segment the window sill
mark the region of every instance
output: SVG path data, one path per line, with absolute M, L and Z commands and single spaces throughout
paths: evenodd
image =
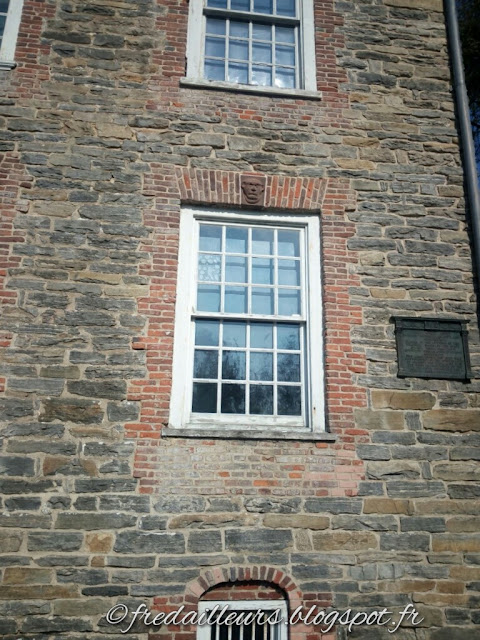
M 202 79 L 198 79 L 180 78 L 180 86 L 188 88 L 199 89 L 206 89 L 239 93 L 248 93 L 261 96 L 267 96 L 289 98 L 291 97 L 299 99 L 316 100 L 318 101 L 322 99 L 322 94 L 319 92 L 300 89 L 282 89 L 274 87 L 264 87 L 251 85 L 235 84 L 225 82 L 215 81 L 210 82 Z
M 17 65 L 17 63 L 13 61 L 0 61 L 0 71 L 1 71 L 5 70 L 6 71 L 14 69 Z
M 266 429 L 260 430 L 244 429 L 240 428 L 236 429 L 226 429 L 222 427 L 217 429 L 207 428 L 173 428 L 169 427 L 162 430 L 162 437 L 169 437 L 219 439 L 254 440 L 277 440 L 318 441 L 334 442 L 338 439 L 335 435 L 324 431 L 312 432 L 304 430 L 294 430 L 290 429 L 280 430 Z

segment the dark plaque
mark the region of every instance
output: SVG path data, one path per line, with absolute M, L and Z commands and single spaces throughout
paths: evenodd
M 468 335 L 465 321 L 451 319 L 416 318 L 394 317 L 397 349 L 398 367 L 398 377 L 405 377 L 468 380 L 471 376 L 468 348 Z

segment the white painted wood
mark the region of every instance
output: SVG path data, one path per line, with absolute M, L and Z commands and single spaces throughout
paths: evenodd
M 0 52 L 0 64 L 2 68 L 13 68 L 14 57 L 17 38 L 20 24 L 23 5 L 23 0 L 10 0 L 2 42 Z

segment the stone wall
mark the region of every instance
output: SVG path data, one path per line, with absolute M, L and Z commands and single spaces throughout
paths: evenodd
M 233 594 L 232 586 L 284 594 L 292 606 L 399 610 L 411 601 L 425 620 L 418 626 L 405 625 L 393 636 L 399 640 L 463 640 L 478 630 L 480 576 L 478 434 L 480 428 L 479 345 L 469 237 L 441 2 L 437 0 L 315 0 L 317 77 L 321 99 L 282 98 L 183 87 L 188 7 L 186 0 L 25 0 L 15 71 L 0 72 L 0 242 L 2 470 L 0 634 L 7 639 L 126 637 L 104 617 L 116 602 L 168 611 L 183 604 L 191 609 L 214 588 Z M 327 418 L 334 441 L 162 438 L 169 414 L 180 206 L 185 203 L 239 205 L 239 178 L 245 171 L 265 175 L 268 187 L 267 210 L 321 211 Z M 469 342 L 474 375 L 470 383 L 398 377 L 392 315 L 453 317 L 469 320 Z M 193 640 L 196 629 L 169 626 L 149 637 Z M 392 638 L 384 627 L 361 627 L 351 638 Z M 295 625 L 290 639 L 320 638 L 320 629 Z M 127 637 L 146 640 L 149 629 L 137 624 Z

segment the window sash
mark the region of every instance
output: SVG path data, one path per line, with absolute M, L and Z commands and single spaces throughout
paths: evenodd
M 21 17 L 23 5 L 23 0 L 10 0 L 6 14 L 2 11 L 1 15 L 6 17 L 3 33 L 0 32 L 0 69 L 2 61 L 4 63 L 13 62 L 14 58 L 16 43 Z

